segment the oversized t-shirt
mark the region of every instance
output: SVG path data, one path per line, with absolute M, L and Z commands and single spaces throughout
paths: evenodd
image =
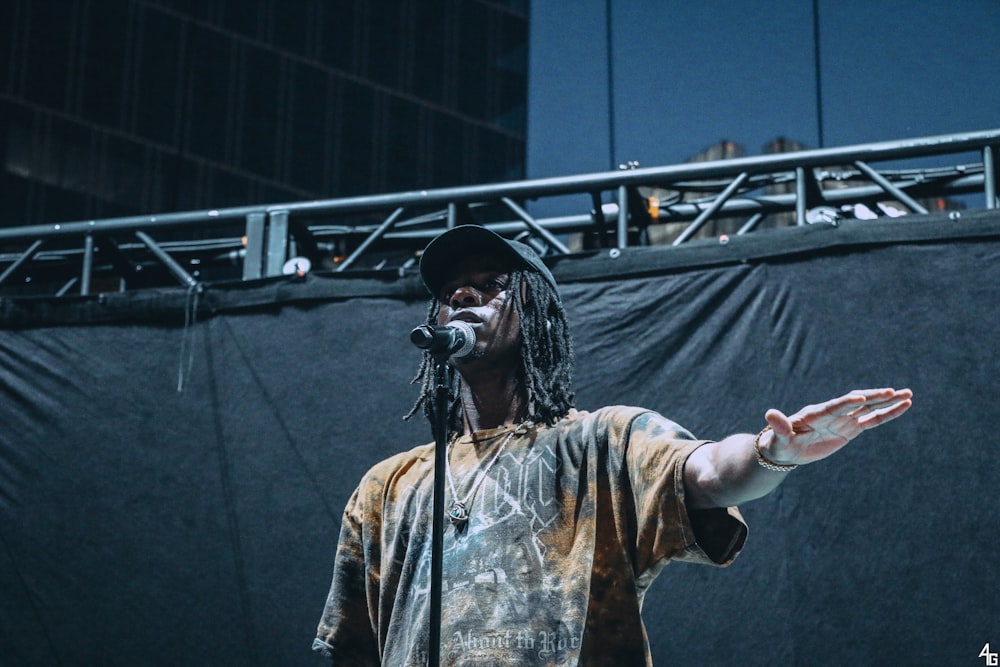
M 668 419 L 644 409 L 615 406 L 590 412 L 574 411 L 552 426 L 506 427 L 459 437 L 449 448 L 450 473 L 458 500 L 467 499 L 469 519 L 463 527 L 444 522 L 440 664 L 500 667 L 548 665 L 649 665 L 648 643 L 640 614 L 645 590 L 671 559 L 725 565 L 739 553 L 747 530 L 736 508 L 690 512 L 685 508 L 683 470 L 687 456 L 704 443 Z M 363 478 L 345 509 L 330 592 L 313 647 L 339 665 L 426 666 L 429 623 L 434 444 L 400 453 L 374 466 Z M 451 488 L 446 486 L 446 506 L 454 500 Z

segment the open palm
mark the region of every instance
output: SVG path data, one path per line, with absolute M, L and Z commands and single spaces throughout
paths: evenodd
M 781 464 L 806 464 L 822 459 L 836 452 L 861 433 L 898 417 L 907 411 L 912 404 L 912 391 L 905 389 L 880 388 L 876 389 L 857 390 L 825 402 L 806 406 L 788 417 L 777 409 L 770 409 L 765 415 L 771 434 L 769 443 L 762 439 L 761 444 L 766 449 L 768 459 Z

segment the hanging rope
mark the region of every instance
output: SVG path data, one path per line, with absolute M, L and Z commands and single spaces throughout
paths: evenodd
M 195 283 L 188 288 L 185 303 L 185 319 L 181 343 L 178 375 L 177 392 L 182 394 L 186 380 L 193 368 L 193 346 L 192 342 L 193 332 L 193 325 L 196 321 L 199 297 L 201 290 L 201 284 Z

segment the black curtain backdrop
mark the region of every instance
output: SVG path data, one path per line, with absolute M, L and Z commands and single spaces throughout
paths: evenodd
M 992 213 L 974 221 L 885 222 L 768 232 L 723 244 L 605 252 L 555 263 L 578 348 L 577 401 L 582 410 L 616 402 L 653 407 L 706 439 L 758 430 L 769 406 L 790 411 L 859 386 L 912 386 L 916 403 L 907 416 L 864 436 L 832 459 L 795 471 L 774 494 L 743 507 L 751 532 L 744 554 L 727 570 L 675 563 L 664 570 L 646 601 L 644 613 L 657 665 L 976 665 L 985 642 L 1000 648 L 1000 560 L 997 555 L 999 466 L 996 454 L 1000 217 Z M 73 300 L 4 300 L 0 353 L 0 665 L 312 665 L 310 643 L 327 592 L 342 509 L 363 471 L 389 454 L 430 439 L 424 420 L 401 421 L 417 393 L 409 383 L 419 358 L 407 335 L 426 313 L 415 276 L 373 276 L 215 286 L 199 297 L 199 317 L 185 325 L 180 314 L 194 299 L 180 290 Z

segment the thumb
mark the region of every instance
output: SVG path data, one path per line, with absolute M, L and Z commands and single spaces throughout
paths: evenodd
M 793 435 L 793 425 L 790 419 L 783 413 L 777 409 L 771 408 L 765 414 L 765 418 L 772 429 L 777 436 L 790 437 Z

